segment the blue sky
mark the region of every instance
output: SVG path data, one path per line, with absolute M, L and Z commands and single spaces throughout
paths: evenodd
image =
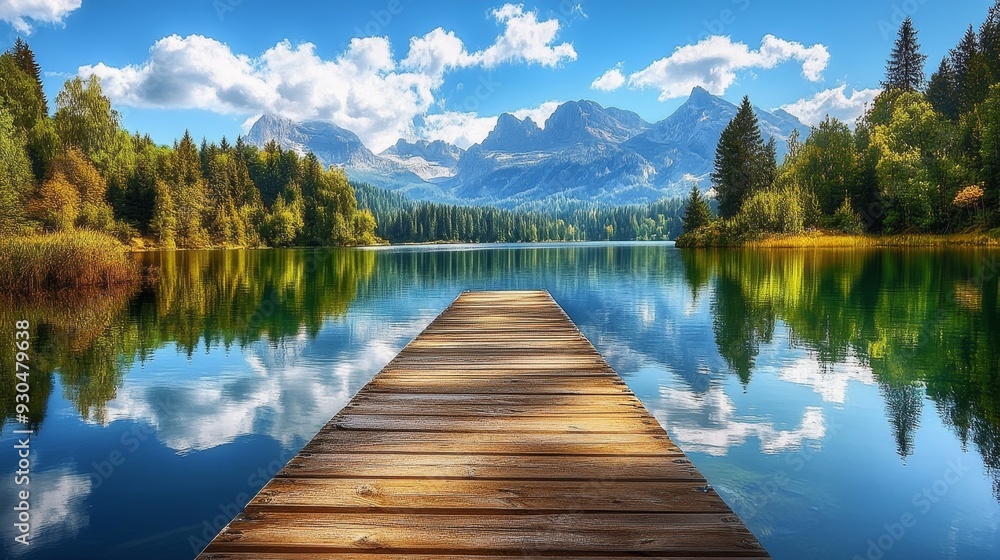
M 851 121 L 876 91 L 900 20 L 911 14 L 931 70 L 971 23 L 979 26 L 993 0 L 843 0 L 839 2 L 720 0 L 643 2 L 546 0 L 525 3 L 398 0 L 363 2 L 275 2 L 255 0 L 189 0 L 129 2 L 113 0 L 0 0 L 0 34 L 8 48 L 19 34 L 28 40 L 45 72 L 44 84 L 51 103 L 68 76 L 98 74 L 128 129 L 150 133 L 159 142 L 168 143 L 188 129 L 197 137 L 236 137 L 259 113 L 276 113 L 295 119 L 325 119 L 355 131 L 372 149 L 381 150 L 400 137 L 442 139 L 466 146 L 483 138 L 502 111 L 542 121 L 558 102 L 583 98 L 634 111 L 650 121 L 662 120 L 681 104 L 694 84 L 735 102 L 747 94 L 758 107 L 787 109 L 809 123 L 828 113 Z

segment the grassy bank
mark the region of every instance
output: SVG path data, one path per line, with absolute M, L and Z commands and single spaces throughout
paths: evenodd
M 135 282 L 141 278 L 140 267 L 127 253 L 127 248 L 115 239 L 103 234 L 87 231 L 15 237 L 0 239 L 0 291 L 11 292 L 27 292 L 68 288 L 95 287 L 105 287 Z
M 763 248 L 862 248 L 895 247 L 1000 246 L 1000 232 L 995 231 L 988 233 L 926 234 L 872 235 L 817 231 L 791 235 L 777 234 L 764 234 L 759 236 L 742 238 L 725 235 L 717 229 L 705 228 L 693 234 L 684 234 L 677 239 L 677 247 L 740 247 Z

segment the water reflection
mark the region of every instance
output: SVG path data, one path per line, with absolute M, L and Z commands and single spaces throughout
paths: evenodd
M 1000 495 L 1000 319 L 997 254 L 983 251 L 680 251 L 663 244 L 570 245 L 403 247 L 368 250 L 295 250 L 150 253 L 139 257 L 161 269 L 157 286 L 119 293 L 71 294 L 0 303 L 0 322 L 29 319 L 34 327 L 31 420 L 38 433 L 39 510 L 46 520 L 41 557 L 65 557 L 79 541 L 113 546 L 106 557 L 190 557 L 225 512 L 244 503 L 270 477 L 267 466 L 296 452 L 365 382 L 464 289 L 548 289 L 633 389 L 777 557 L 863 555 L 869 529 L 888 521 L 939 468 L 933 460 L 953 447 L 977 452 L 988 475 L 967 477 L 967 492 Z M 938 505 L 929 521 L 976 529 L 978 538 L 962 532 L 961 550 L 1000 550 L 981 518 L 999 511 L 994 497 L 987 506 L 956 489 L 952 505 Z M 0 380 L 0 410 L 6 420 L 14 417 L 11 377 Z M 161 507 L 152 518 L 131 502 L 135 493 L 156 493 Z M 0 367 L 12 371 L 11 348 L 0 345 Z M 815 526 L 831 526 L 842 537 L 817 534 Z M 777 472 L 791 475 L 772 492 Z M 870 508 L 876 494 L 888 509 Z M 122 464 L 109 466 L 115 452 L 123 455 Z M 922 550 L 916 541 L 897 550 Z M 10 422 L 4 426 L 4 446 L 10 437 Z
M 880 389 L 899 455 L 904 459 L 913 453 L 913 436 L 919 425 L 925 393 L 933 401 L 940 414 L 964 443 L 973 442 L 994 478 L 994 490 L 1000 497 L 1000 449 L 997 435 L 1000 424 L 1000 309 L 998 305 L 998 276 L 1000 261 L 996 252 L 968 250 L 930 251 L 899 250 L 857 251 L 828 250 L 824 251 L 729 251 L 701 252 L 685 258 L 685 273 L 692 290 L 699 290 L 707 284 L 706 273 L 714 279 L 713 325 L 718 351 L 744 384 L 749 383 L 760 346 L 769 343 L 779 321 L 787 327 L 791 346 L 808 349 L 824 372 L 855 362 L 869 370 Z M 862 370 L 851 376 L 863 382 L 868 374 Z

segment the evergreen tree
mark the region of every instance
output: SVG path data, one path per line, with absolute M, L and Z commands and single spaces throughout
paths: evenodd
M 897 89 L 913 91 L 920 91 L 924 84 L 924 66 L 926 55 L 921 54 L 916 31 L 913 26 L 911 18 L 907 17 L 902 24 L 886 67 L 886 78 L 882 85 L 888 89 Z
M 45 116 L 43 107 L 44 99 L 33 78 L 19 66 L 14 55 L 8 52 L 0 55 L 0 108 L 6 109 L 13 119 L 15 127 L 26 133 L 41 119 Z
M 986 60 L 980 48 L 979 40 L 971 24 L 956 48 L 951 51 L 951 60 L 955 73 L 957 113 L 962 114 L 972 111 L 976 105 L 985 99 L 992 81 L 990 73 L 990 65 Z
M 956 82 L 955 71 L 947 57 L 941 59 L 941 63 L 938 67 L 937 71 L 931 74 L 931 78 L 927 85 L 927 98 L 934 110 L 952 120 L 958 119 L 958 86 Z
M 769 148 L 763 142 L 757 119 L 748 97 L 744 98 L 736 115 L 723 131 L 716 150 L 714 171 L 712 175 L 718 194 L 720 216 L 726 218 L 736 215 L 746 198 L 767 186 L 768 172 L 774 161 L 768 157 Z
M 996 0 L 998 1 L 990 8 L 986 19 L 980 28 L 979 37 L 979 44 L 984 57 L 984 60 L 988 62 L 990 72 L 994 80 L 1000 80 L 1000 0 Z
M 758 189 L 762 189 L 770 187 L 774 182 L 777 176 L 777 147 L 775 138 L 772 136 L 764 146 L 760 168 L 759 170 L 760 176 L 758 182 Z
M 41 72 L 40 67 L 37 63 L 33 52 L 26 43 L 19 37 L 15 42 L 14 46 L 11 52 L 18 66 L 28 75 L 32 78 L 35 84 L 36 94 L 39 100 L 39 106 L 40 112 L 38 116 L 40 118 L 48 116 L 48 108 L 43 89 L 41 78 Z
M 178 246 L 188 248 L 206 247 L 210 242 L 203 224 L 203 215 L 207 205 L 205 183 L 201 170 L 200 157 L 196 146 L 189 132 L 185 131 L 183 138 L 175 146 L 171 154 L 166 175 L 167 183 L 172 189 L 173 204 L 176 209 L 176 241 Z
M 982 173 L 987 207 L 994 213 L 995 218 L 1000 218 L 1000 84 L 992 86 L 989 96 L 983 105 L 982 114 L 983 112 L 984 128 L 981 149 Z
M 703 226 L 708 225 L 711 221 L 711 211 L 697 184 L 694 184 L 688 199 L 683 219 L 683 227 L 685 233 L 691 233 Z

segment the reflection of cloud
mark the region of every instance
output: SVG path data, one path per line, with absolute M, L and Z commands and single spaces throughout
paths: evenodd
M 105 422 L 126 419 L 145 422 L 155 427 L 158 439 L 171 448 L 181 453 L 206 449 L 234 441 L 237 437 L 264 433 L 290 448 L 295 440 L 308 440 L 322 424 L 347 403 L 356 391 L 398 351 L 403 330 L 411 330 L 408 324 L 404 329 L 392 329 L 380 339 L 362 336 L 363 344 L 350 344 L 351 352 L 325 356 L 310 351 L 311 344 L 323 344 L 321 340 L 310 341 L 305 334 L 275 342 L 264 339 L 242 350 L 243 362 L 228 362 L 220 370 L 201 372 L 192 377 L 177 376 L 166 383 L 162 377 L 131 376 L 106 407 Z M 338 338 L 356 338 L 337 329 Z
M 849 381 L 856 381 L 866 385 L 875 385 L 876 382 L 870 368 L 860 363 L 855 356 L 851 356 L 840 362 L 831 364 L 824 368 L 817 360 L 805 357 L 783 367 L 777 373 L 777 377 L 783 381 L 808 386 L 821 396 L 824 402 L 843 404 L 846 402 L 847 389 Z M 762 367 L 757 370 L 763 372 L 770 368 Z
M 82 506 L 91 489 L 91 484 L 88 474 L 75 474 L 69 466 L 56 469 L 31 473 L 30 486 L 15 486 L 12 475 L 0 501 L 6 505 L 0 518 L 3 528 L 0 532 L 8 549 L 17 554 L 37 549 L 41 544 L 42 539 L 47 542 L 54 542 L 77 536 L 80 530 L 89 525 L 89 517 Z M 27 547 L 13 542 L 13 538 L 18 534 L 13 525 L 16 521 L 16 513 L 13 509 L 13 505 L 18 503 L 17 496 L 18 490 L 29 490 L 31 537 L 32 544 Z
M 662 407 L 653 407 L 653 413 L 661 423 L 668 428 L 674 441 L 687 451 L 702 452 L 719 456 L 726 455 L 731 447 L 744 444 L 748 438 L 755 437 L 759 439 L 762 453 L 772 454 L 800 448 L 806 440 L 819 441 L 825 436 L 826 428 L 822 409 L 815 407 L 806 407 L 799 427 L 789 430 L 777 429 L 773 422 L 750 416 L 742 416 L 736 413 L 735 405 L 720 385 L 713 385 L 704 393 L 698 393 L 688 390 L 664 387 L 660 389 Z

